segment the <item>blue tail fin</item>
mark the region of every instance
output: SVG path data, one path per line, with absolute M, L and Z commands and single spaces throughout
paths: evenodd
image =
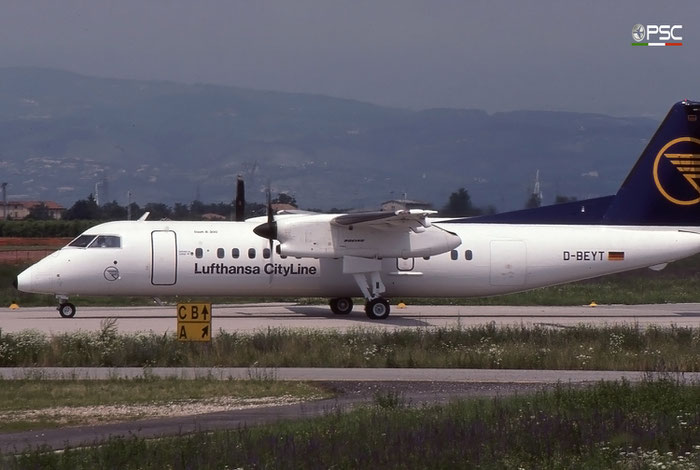
M 700 226 L 700 102 L 683 101 L 674 105 L 652 138 L 609 206 L 603 217 L 603 223 L 614 225 L 653 225 Z

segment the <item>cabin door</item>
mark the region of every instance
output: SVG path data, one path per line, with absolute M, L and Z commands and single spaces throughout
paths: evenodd
M 175 285 L 177 276 L 177 256 L 176 235 L 174 231 L 165 230 L 161 231 L 152 231 L 152 285 Z

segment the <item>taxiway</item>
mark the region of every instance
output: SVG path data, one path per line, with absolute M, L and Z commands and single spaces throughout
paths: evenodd
M 304 328 L 346 330 L 356 328 L 396 329 L 430 327 L 468 327 L 486 324 L 565 327 L 583 324 L 595 326 L 614 325 L 700 327 L 700 303 L 680 304 L 572 306 L 545 307 L 541 306 L 440 306 L 410 305 L 402 309 L 392 306 L 391 316 L 385 320 L 369 320 L 360 305 L 349 315 L 334 315 L 326 305 L 301 305 L 289 303 L 265 303 L 261 304 L 214 304 L 212 310 L 212 331 L 214 336 L 218 330 L 243 332 L 272 328 Z M 115 319 L 117 329 L 123 333 L 146 332 L 150 331 L 160 334 L 176 331 L 176 306 L 118 307 L 81 307 L 75 298 L 78 310 L 74 318 L 61 318 L 54 307 L 21 308 L 0 313 L 0 327 L 3 332 L 15 332 L 27 329 L 37 330 L 49 334 L 56 334 L 81 330 L 86 331 L 99 330 L 105 320 Z

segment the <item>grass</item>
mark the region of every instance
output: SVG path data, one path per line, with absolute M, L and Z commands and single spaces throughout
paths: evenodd
M 404 367 L 535 369 L 675 371 L 700 371 L 700 329 L 678 327 L 641 329 L 633 326 L 608 326 L 600 328 L 580 326 L 563 329 L 540 327 L 510 326 L 498 327 L 491 325 L 466 328 L 444 328 L 403 330 L 357 329 L 346 331 L 331 331 L 307 329 L 270 329 L 252 333 L 216 332 L 210 344 L 180 343 L 173 334 L 119 334 L 114 322 L 105 322 L 101 331 L 68 333 L 52 335 L 30 330 L 14 333 L 0 333 L 0 366 L 76 367 L 81 366 L 126 367 L 174 367 L 187 366 L 220 367 Z
M 564 386 L 530 396 L 459 401 L 449 405 L 414 408 L 376 404 L 346 414 L 334 413 L 318 418 L 252 428 L 243 428 L 147 441 L 134 437 L 113 439 L 98 447 L 69 449 L 59 453 L 37 450 L 4 457 L 3 467 L 12 469 L 31 468 L 81 469 L 86 468 L 310 468 L 388 468 L 573 469 L 607 468 L 620 469 L 663 468 L 690 469 L 700 466 L 700 386 L 661 381 L 633 386 L 627 383 L 603 383 L 581 389 Z
M 101 381 L 81 380 L 0 380 L 0 432 L 62 426 L 67 424 L 78 425 L 95 419 L 93 414 L 72 415 L 67 423 L 65 415 L 70 415 L 70 410 L 64 413 L 57 413 L 55 409 L 65 407 L 71 408 L 110 405 L 129 407 L 137 405 L 171 405 L 188 401 L 200 401 L 209 402 L 218 397 L 246 400 L 276 397 L 294 397 L 300 399 L 327 397 L 328 393 L 315 386 L 301 382 L 288 382 L 273 380 L 218 380 L 207 378 L 191 380 L 148 378 L 127 380 L 119 379 Z M 112 421 L 111 415 L 99 416 L 99 422 Z M 132 413 L 131 419 L 140 417 L 138 413 Z M 28 415 L 23 411 L 32 411 Z

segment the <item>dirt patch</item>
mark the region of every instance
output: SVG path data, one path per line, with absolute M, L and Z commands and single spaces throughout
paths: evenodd
M 60 247 L 64 246 L 70 242 L 73 238 L 59 237 L 0 237 L 0 247 L 28 246 L 55 247 Z
M 13 250 L 9 251 L 0 251 L 0 264 L 12 264 L 17 265 L 34 263 L 54 252 L 56 250 Z
M 92 425 L 148 418 L 159 418 L 198 415 L 208 413 L 293 404 L 320 398 L 314 397 L 303 399 L 287 395 L 279 397 L 245 398 L 227 397 L 217 397 L 204 400 L 176 400 L 165 403 L 109 405 L 104 405 L 73 407 L 58 407 L 34 410 L 12 411 L 0 412 L 0 419 L 4 422 L 48 421 L 60 424 L 83 425 Z

